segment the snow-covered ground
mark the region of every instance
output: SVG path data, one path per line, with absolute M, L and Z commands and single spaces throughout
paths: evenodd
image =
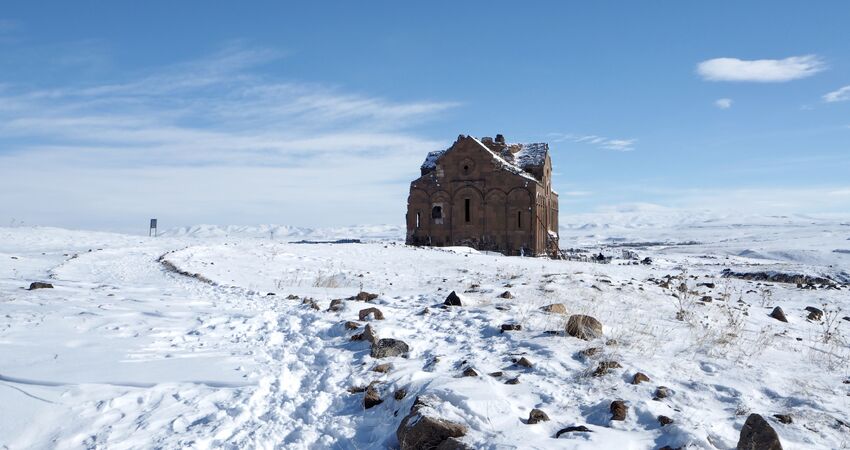
M 286 227 L 193 227 L 170 231 L 157 238 L 45 228 L 0 228 L 0 447 L 14 448 L 397 448 L 396 431 L 417 396 L 430 395 L 440 401 L 430 412 L 469 427 L 462 441 L 472 448 L 519 448 L 653 449 L 665 446 L 704 449 L 734 449 L 743 422 L 751 411 L 765 416 L 787 448 L 850 449 L 850 319 L 850 287 L 802 289 L 793 284 L 720 277 L 721 271 L 793 273 L 850 282 L 850 219 L 802 217 L 632 216 L 620 213 L 610 217 L 580 217 L 563 224 L 560 245 L 618 257 L 625 248 L 654 261 L 648 266 L 616 258 L 609 264 L 498 256 L 462 249 L 413 248 L 402 245 L 403 230 L 393 226 L 311 230 Z M 350 340 L 368 321 L 381 338 L 401 339 L 410 346 L 409 357 L 371 358 L 367 342 Z M 603 324 L 604 336 L 588 342 L 561 333 L 570 314 L 592 315 Z M 362 290 L 379 295 L 370 302 L 345 300 L 340 311 L 328 311 L 331 300 L 350 298 Z M 365 410 L 363 389 L 373 382 L 384 403 Z M 629 408 L 625 421 L 611 421 L 610 403 L 622 399 Z M 303 244 L 290 241 L 364 238 L 363 244 Z M 358 311 L 372 306 L 380 309 L 386 319 L 358 321 Z M 527 425 L 532 408 L 542 409 L 551 420 Z M 442 308 L 443 299 L 454 289 L 464 306 Z M 807 320 L 807 305 L 825 310 L 821 320 Z M 593 373 L 604 360 L 620 365 L 597 377 Z M 25 290 L 33 280 L 53 283 L 54 289 Z M 568 314 L 549 313 L 541 307 L 562 302 Z M 784 309 L 788 323 L 769 317 L 775 305 Z M 585 425 L 589 432 L 555 433 L 571 425 Z M 650 382 L 631 384 L 635 372 L 646 373 Z M 793 423 L 781 424 L 773 414 L 790 414 Z M 501 324 L 521 324 L 521 330 L 501 332 Z M 667 398 L 654 399 L 659 385 L 667 388 Z M 388 361 L 392 368 L 383 374 L 372 369 Z M 657 416 L 670 417 L 674 423 L 661 427 Z M 359 330 L 345 329 L 346 320 L 359 323 Z M 531 368 L 514 363 L 525 356 Z M 471 367 L 479 376 L 460 376 Z M 399 389 L 407 390 L 403 399 L 393 397 Z M 599 347 L 591 357 L 581 351 Z

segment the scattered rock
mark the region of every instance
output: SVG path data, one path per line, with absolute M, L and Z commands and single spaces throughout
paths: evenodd
M 573 432 L 593 432 L 584 425 L 579 425 L 577 426 L 569 426 L 564 428 L 560 430 L 556 433 L 555 438 L 559 438 L 563 434 Z
M 807 319 L 810 320 L 815 321 L 819 321 L 822 319 L 823 315 L 823 311 L 820 309 L 815 307 L 809 306 L 808 306 L 804 309 L 809 312 Z
M 569 317 L 566 327 L 566 330 L 569 335 L 585 340 L 590 340 L 602 336 L 602 325 L 598 320 L 593 317 L 585 315 L 573 315 Z
M 459 296 L 457 295 L 455 291 L 452 291 L 447 297 L 444 302 L 444 305 L 451 306 L 462 306 L 461 300 Z
M 524 367 L 529 368 L 533 367 L 533 363 L 531 363 L 526 357 L 522 357 L 519 359 L 514 361 L 516 365 Z
M 651 380 L 648 376 L 641 372 L 637 372 L 634 376 L 632 382 L 633 386 L 641 383 L 642 382 L 648 382 Z
M 618 362 L 614 361 L 601 361 L 598 366 L 593 373 L 593 376 L 596 377 L 602 376 L 608 373 L 608 370 L 616 368 L 620 368 L 622 367 Z
M 543 411 L 539 409 L 532 409 L 529 416 L 527 423 L 530 424 L 536 424 L 545 421 L 549 421 L 550 419 L 547 414 Z
M 421 315 L 426 315 L 430 314 L 430 309 L 426 307 L 418 314 Z
M 461 424 L 438 418 L 425 415 L 421 413 L 421 405 L 414 404 L 413 411 L 402 420 L 396 432 L 400 450 L 438 449 L 457 448 L 457 444 L 464 445 L 458 441 L 448 441 L 452 438 L 458 438 L 464 436 L 467 431 L 467 427 Z M 419 398 L 415 401 L 419 403 Z
M 350 340 L 367 341 L 374 345 L 378 338 L 371 325 L 367 324 L 363 332 L 352 336 Z
M 503 333 L 507 331 L 521 331 L 523 327 L 519 324 L 510 324 L 506 323 L 501 325 L 501 332 Z
M 335 312 L 342 310 L 344 308 L 344 304 L 342 299 L 332 299 L 328 311 Z
M 499 378 L 497 377 L 501 377 L 503 374 L 504 373 L 500 371 L 496 371 L 488 374 L 489 376 Z
M 462 376 L 465 377 L 478 377 L 479 375 L 473 368 L 469 367 L 462 372 Z
M 404 342 L 400 340 L 388 338 L 384 338 L 379 340 L 371 346 L 371 357 L 378 358 L 401 356 L 406 355 L 409 351 L 409 346 Z
M 517 377 L 510 379 L 505 382 L 505 384 L 510 385 L 515 385 L 520 383 L 518 375 Z
M 602 347 L 592 347 L 579 351 L 578 353 L 581 357 L 586 358 L 584 359 L 590 358 L 602 351 Z
M 344 327 L 349 330 L 353 330 L 359 328 L 359 324 L 356 322 L 351 321 L 347 321 L 344 323 Z
M 510 291 L 506 291 L 499 295 L 500 298 L 507 299 L 512 299 L 514 298 L 511 292 Z
M 372 368 L 372 371 L 382 373 L 388 373 L 392 368 L 392 364 L 388 363 L 381 363 L 383 364 L 379 364 Z
M 770 315 L 770 317 L 783 322 L 788 322 L 784 312 L 781 308 L 782 307 L 777 306 L 773 310 Z
M 567 314 L 567 310 L 564 304 L 560 303 L 554 303 L 549 305 L 543 306 L 541 309 L 545 312 L 556 314 Z
M 737 450 L 782 450 L 782 446 L 780 442 L 777 434 L 764 418 L 758 414 L 750 414 L 742 428 L 737 446 Z
M 659 423 L 662 427 L 673 423 L 675 421 L 669 417 L 662 415 L 658 415 L 657 419 Z
M 374 307 L 364 309 L 360 310 L 358 315 L 360 321 L 365 321 L 371 314 L 375 320 L 384 320 L 384 315 L 379 309 Z
M 663 399 L 669 397 L 670 393 L 670 389 L 664 386 L 658 386 L 655 392 L 654 400 L 658 400 Z
M 54 287 L 51 283 L 39 282 L 32 282 L 29 287 L 28 290 L 46 289 L 53 289 Z
M 715 283 L 709 282 L 704 282 L 702 283 L 698 283 L 697 286 L 700 287 L 705 287 L 709 289 L 714 289 L 715 287 Z
M 364 398 L 364 405 L 365 409 L 369 409 L 382 403 L 383 403 L 383 399 L 381 399 L 380 395 L 374 387 L 372 383 L 366 388 L 366 392 Z
M 317 311 L 321 309 L 319 305 L 317 304 L 315 300 L 308 298 L 306 298 L 302 300 L 302 304 L 307 305 L 309 305 L 311 309 L 317 310 Z
M 708 303 L 712 302 L 713 298 L 710 296 L 702 296 L 700 300 L 701 301 L 707 303 Z
M 352 297 L 349 297 L 349 300 L 361 301 L 366 302 L 372 301 L 378 297 L 378 294 L 374 294 L 363 291 L 361 291 L 356 295 Z
M 399 401 L 405 398 L 407 394 L 407 390 L 402 388 L 395 391 L 394 396 L 395 400 Z
M 286 298 L 288 300 L 296 300 L 300 298 L 299 296 L 293 294 L 289 294 Z
M 612 415 L 611 420 L 623 421 L 626 417 L 628 411 L 628 407 L 623 400 L 616 400 L 611 403 L 610 407 L 610 411 Z
M 780 423 L 787 424 L 791 424 L 793 421 L 791 416 L 787 414 L 775 414 L 773 417 L 777 419 Z

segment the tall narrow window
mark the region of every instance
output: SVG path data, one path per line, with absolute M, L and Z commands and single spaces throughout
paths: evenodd
M 470 213 L 470 199 L 465 199 L 465 220 L 466 222 L 470 222 L 471 218 Z
M 520 229 L 522 228 L 522 213 L 523 212 L 519 211 L 517 213 L 517 228 Z
M 416 227 L 417 229 L 420 228 L 420 224 L 421 214 L 422 213 L 418 212 L 416 214 Z

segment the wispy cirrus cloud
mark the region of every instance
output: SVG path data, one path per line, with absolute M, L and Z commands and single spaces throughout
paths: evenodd
M 816 55 L 804 55 L 778 59 L 744 60 L 736 58 L 716 58 L 700 62 L 697 66 L 697 72 L 704 80 L 711 81 L 767 82 L 785 82 L 808 77 L 816 74 L 826 69 L 826 63 Z
M 549 139 L 553 142 L 571 142 L 593 146 L 602 149 L 624 152 L 633 151 L 637 139 L 632 138 L 628 139 L 610 138 L 602 136 L 596 135 L 568 134 L 558 133 L 549 133 Z
M 233 44 L 205 58 L 152 69 L 139 76 L 109 82 L 34 88 L 0 82 L 0 203 L 7 214 L 33 222 L 77 226 L 97 226 L 128 217 L 158 214 L 174 225 L 204 221 L 235 223 L 276 222 L 308 225 L 337 224 L 361 220 L 364 207 L 356 199 L 366 199 L 377 204 L 403 203 L 405 182 L 398 181 L 399 173 L 415 173 L 423 154 L 444 144 L 411 132 L 414 126 L 458 106 L 450 101 L 396 102 L 385 98 L 344 91 L 337 87 L 271 77 L 261 67 L 285 56 L 279 51 Z M 57 210 L 75 209 L 59 222 Z M 396 217 L 375 217 L 373 221 L 392 220 Z M 400 189 L 387 189 L 387 183 L 399 185 Z M 309 217 L 293 211 L 314 212 Z M 55 205 L 53 210 L 45 210 L 44 205 Z
M 836 90 L 823 95 L 823 100 L 826 102 L 839 102 L 846 101 L 850 100 L 850 85 L 839 88 Z

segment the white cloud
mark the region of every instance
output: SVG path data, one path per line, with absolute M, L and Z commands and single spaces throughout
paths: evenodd
M 837 102 L 846 101 L 850 100 L 850 85 L 841 88 L 835 91 L 829 92 L 823 96 L 823 100 L 827 102 Z
M 590 145 L 603 149 L 625 152 L 633 151 L 637 139 L 617 139 L 594 135 L 583 135 L 554 133 L 549 134 L 551 142 L 571 142 Z
M 720 98 L 722 99 L 717 99 L 714 103 L 717 108 L 722 109 L 730 109 L 733 103 L 733 100 L 728 98 Z
M 806 55 L 802 56 L 795 56 L 782 59 L 744 60 L 733 58 L 719 58 L 707 60 L 699 63 L 697 67 L 698 74 L 708 81 L 738 81 L 761 82 L 784 82 L 811 76 L 825 69 L 825 64 L 817 55 Z
M 199 223 L 245 223 L 274 222 L 306 226 L 343 225 L 358 222 L 399 222 L 406 195 L 406 184 L 416 176 L 424 154 L 445 144 L 408 131 L 413 126 L 457 106 L 454 102 L 425 101 L 404 103 L 316 84 L 268 79 L 257 67 L 280 57 L 280 53 L 235 45 L 210 57 L 154 70 L 142 76 L 111 83 L 42 89 L 0 83 L 0 202 L 4 220 L 14 217 L 25 222 L 67 226 L 124 228 L 152 214 L 163 218 L 163 227 Z M 390 208 L 369 205 L 395 205 Z

